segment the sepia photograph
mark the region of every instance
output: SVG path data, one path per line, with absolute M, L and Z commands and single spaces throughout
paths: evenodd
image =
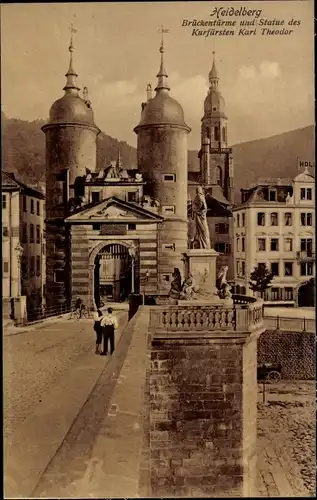
M 132 2 L 2 3 L 1 8 L 1 112 L 3 424 L 4 498 L 207 498 L 316 497 L 316 490 L 315 269 L 315 167 L 314 4 L 313 0 L 185 1 Z

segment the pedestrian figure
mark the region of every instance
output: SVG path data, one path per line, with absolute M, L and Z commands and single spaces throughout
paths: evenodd
M 97 354 L 101 354 L 100 345 L 101 347 L 102 339 L 102 335 L 103 329 L 101 325 L 101 321 L 103 314 L 100 309 L 99 307 L 98 309 L 94 311 L 94 330 L 96 333 L 96 348 L 95 353 Z
M 113 309 L 108 307 L 107 311 L 102 318 L 100 323 L 101 323 L 103 338 L 103 351 L 100 355 L 107 355 L 108 351 L 108 340 L 110 343 L 110 354 L 114 353 L 114 337 L 115 331 L 118 327 L 118 323 L 116 317 L 112 315 Z

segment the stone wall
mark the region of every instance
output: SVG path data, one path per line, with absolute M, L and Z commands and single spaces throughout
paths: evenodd
M 236 338 L 226 339 L 190 339 L 153 340 L 151 356 L 150 403 L 150 442 L 151 496 L 196 496 L 200 497 L 239 496 L 252 496 L 253 481 L 249 481 L 248 475 L 254 473 L 255 461 L 255 445 L 256 423 L 256 393 L 256 368 L 255 343 Z
M 282 367 L 282 378 L 287 379 L 300 379 L 302 380 L 315 378 L 315 334 L 306 332 L 298 332 L 276 331 L 266 330 L 260 337 L 258 341 L 258 364 L 265 363 L 281 363 Z

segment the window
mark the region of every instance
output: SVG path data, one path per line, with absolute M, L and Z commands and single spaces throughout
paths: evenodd
M 175 214 L 175 206 L 164 206 L 162 207 L 163 209 L 163 214 L 167 215 L 174 214 Z
M 279 299 L 280 293 L 280 289 L 277 287 L 272 287 L 271 290 L 271 300 L 274 301 L 278 301 Z
M 311 200 L 312 200 L 312 189 L 310 188 L 301 188 L 300 192 L 300 196 L 301 200 L 306 200 L 304 199 Z
M 301 251 L 306 252 L 310 257 L 312 254 L 312 239 L 310 238 L 308 239 L 301 239 L 301 243 L 300 245 Z
M 98 191 L 92 191 L 91 195 L 92 199 L 92 202 L 95 203 L 99 202 L 100 200 L 100 192 Z
M 97 223 L 96 223 L 92 224 L 92 226 L 93 230 L 98 231 L 100 231 L 101 227 L 101 224 Z
M 276 190 L 269 190 L 269 201 L 276 201 Z
M 293 248 L 292 242 L 293 242 L 292 238 L 285 238 L 284 241 L 284 251 L 288 252 L 292 252 Z
M 294 296 L 293 292 L 293 288 L 289 287 L 285 287 L 284 292 L 284 300 L 289 301 L 293 300 Z
M 170 282 L 170 276 L 169 274 L 165 274 L 162 276 L 162 280 L 165 282 Z
M 30 258 L 30 277 L 34 276 L 35 272 L 35 258 L 36 257 L 32 256 Z
M 275 213 L 271 213 L 271 226 L 278 226 L 278 213 L 274 212 Z
M 2 194 L 2 208 L 3 210 L 6 209 L 7 199 L 6 194 Z
M 128 230 L 136 230 L 136 224 L 134 223 L 129 223 L 128 226 Z
M 174 174 L 163 174 L 163 180 L 166 182 L 175 182 L 176 180 L 176 175 Z
M 240 225 L 240 214 L 237 214 L 237 226 L 239 229 Z
M 284 222 L 285 226 L 292 226 L 292 213 L 288 212 L 287 211 L 284 215 Z
M 223 186 L 222 185 L 222 170 L 219 164 L 216 168 L 216 181 L 217 185 Z
M 34 243 L 34 226 L 32 223 L 30 226 L 30 243 Z
M 257 225 L 260 226 L 265 226 L 265 213 L 257 213 Z
M 237 247 L 237 251 L 240 251 L 240 238 L 237 238 L 236 242 L 237 246 L 236 249 Z
M 304 226 L 312 226 L 312 213 L 302 213 L 300 214 L 301 220 L 301 225 Z
M 226 142 L 226 129 L 224 126 L 222 129 L 222 134 L 223 140 L 222 138 L 223 142 Z
M 37 207 L 36 211 L 37 215 L 40 215 L 40 203 L 41 202 L 37 201 L 36 206 Z
M 287 276 L 293 276 L 293 262 L 284 262 L 284 275 Z
M 303 262 L 305 263 L 301 263 L 301 267 L 300 268 L 301 272 L 301 276 L 312 276 L 313 274 L 313 263 L 309 262 Z
M 27 223 L 23 223 L 22 228 L 22 243 L 27 243 Z
M 274 276 L 278 276 L 279 274 L 279 263 L 277 262 L 272 262 L 271 265 L 271 272 L 273 275 Z
M 264 238 L 258 238 L 257 241 L 257 251 L 266 251 L 266 239 Z
M 40 225 L 36 225 L 36 243 L 40 243 L 41 242 L 40 239 Z
M 230 253 L 230 244 L 220 242 L 222 243 L 217 243 L 215 244 L 215 248 L 216 252 L 217 252 L 221 253 L 225 255 L 229 255 Z
M 136 202 L 136 192 L 134 191 L 132 192 L 128 192 L 128 202 Z
M 245 225 L 245 213 L 242 213 L 242 227 L 246 226 Z
M 3 273 L 8 273 L 9 271 L 9 262 L 7 261 L 3 261 Z
M 220 140 L 219 133 L 219 127 L 217 126 L 215 126 L 214 131 L 214 139 L 215 141 L 219 141 Z
M 24 194 L 22 200 L 23 212 L 27 212 L 27 200 L 25 195 Z
M 21 267 L 21 271 L 22 279 L 27 279 L 28 277 L 28 257 L 24 256 L 22 258 Z
M 38 277 L 41 273 L 41 265 L 40 256 L 36 256 L 36 274 Z
M 9 235 L 8 228 L 7 226 L 3 226 L 3 228 L 2 233 L 3 237 L 8 237 Z
M 262 269 L 265 269 L 266 267 L 266 263 L 258 263 L 258 267 Z
M 241 275 L 244 276 L 245 276 L 245 261 L 242 261 L 241 264 Z
M 34 214 L 34 200 L 31 198 L 30 202 L 31 206 L 30 210 L 31 214 Z
M 245 250 L 245 239 L 243 236 L 241 241 L 242 243 L 242 252 L 246 251 Z
M 238 261 L 236 261 L 236 273 L 238 277 L 240 273 L 240 262 Z
M 215 225 L 215 229 L 216 233 L 221 234 L 228 234 L 229 230 L 229 224 L 220 223 Z
M 56 270 L 54 273 L 54 282 L 57 283 L 64 283 L 64 271 L 62 270 Z
M 270 250 L 273 251 L 278 251 L 279 249 L 279 242 L 278 238 L 272 238 L 271 241 Z

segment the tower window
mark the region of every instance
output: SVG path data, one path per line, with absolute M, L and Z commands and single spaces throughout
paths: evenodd
M 175 214 L 175 206 L 163 206 L 162 209 L 163 214 L 167 215 L 174 214 Z
M 6 205 L 7 199 L 6 194 L 2 194 L 2 209 L 6 209 Z
M 134 191 L 132 192 L 128 192 L 127 196 L 128 198 L 128 202 L 136 202 L 136 192 Z
M 100 192 L 98 191 L 92 191 L 91 195 L 92 197 L 92 202 L 95 203 L 100 201 Z
M 214 139 L 215 141 L 219 141 L 220 140 L 219 133 L 219 127 L 217 126 L 215 126 L 214 131 Z
M 226 142 L 226 129 L 224 126 L 222 129 L 222 138 L 223 142 Z
M 2 233 L 3 237 L 8 237 L 9 235 L 8 228 L 7 226 L 3 226 L 3 228 Z
M 223 186 L 222 185 L 222 170 L 220 166 L 218 165 L 216 168 L 216 181 L 217 185 Z
M 170 243 L 172 244 L 163 244 L 162 246 L 164 250 L 168 250 L 175 251 L 175 243 Z
M 169 182 L 174 182 L 176 181 L 176 177 L 175 174 L 163 174 L 163 180 Z
M 211 137 L 210 128 L 208 127 L 207 126 L 206 131 L 207 138 L 211 139 Z
M 8 261 L 3 261 L 3 273 L 8 273 L 9 269 L 9 265 Z
M 54 273 L 54 282 L 57 283 L 64 283 L 64 271 L 62 270 L 56 270 Z

